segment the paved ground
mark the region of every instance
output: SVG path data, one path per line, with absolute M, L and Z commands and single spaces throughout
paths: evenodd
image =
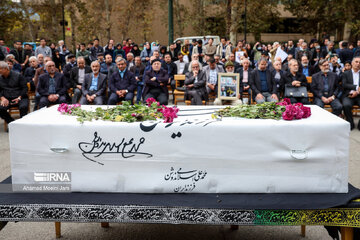
M 331 239 L 328 235 L 325 229 L 321 226 L 307 226 L 306 237 L 302 238 L 300 235 L 300 227 L 277 226 L 271 227 L 257 226 L 241 227 L 236 231 L 231 231 L 228 226 L 184 225 L 150 224 L 110 224 L 110 228 L 101 228 L 99 223 L 62 223 L 62 239 L 126 239 L 143 240 L 147 239 L 166 240 L 170 239 L 177 240 L 195 239 L 199 240 L 206 239 L 225 239 L 238 240 L 257 239 L 266 240 L 275 239 L 279 240 L 284 239 L 311 239 L 322 240 Z M 27 223 L 19 222 L 17 223 L 8 223 L 4 229 L 0 232 L 0 239 L 12 240 L 27 239 L 55 239 L 54 223 Z M 351 131 L 350 140 L 350 156 L 349 169 L 350 183 L 359 188 L 360 188 L 360 131 L 356 130 Z M 11 174 L 10 163 L 8 134 L 4 132 L 3 121 L 0 119 L 0 182 Z

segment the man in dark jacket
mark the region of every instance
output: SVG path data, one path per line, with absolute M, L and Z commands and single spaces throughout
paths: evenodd
M 169 80 L 169 76 L 167 71 L 161 68 L 161 63 L 160 59 L 154 59 L 151 63 L 151 68 L 149 71 L 145 72 L 145 77 L 144 81 L 145 83 L 145 87 L 143 93 L 143 98 L 145 102 L 148 98 L 153 98 L 157 100 L 161 105 L 167 105 L 168 103 L 168 92 L 167 85 Z
M 93 103 L 96 105 L 103 105 L 106 90 L 107 80 L 107 75 L 100 73 L 100 64 L 96 61 L 95 61 L 91 63 L 91 67 L 92 73 L 85 74 L 84 80 L 82 84 L 81 90 L 82 94 L 80 102 L 81 105 L 85 105 L 88 104 Z
M 130 68 L 130 71 L 135 74 L 135 78 L 137 85 L 137 92 L 136 101 L 138 104 L 141 100 L 143 85 L 144 87 L 143 77 L 145 70 L 145 65 L 143 64 L 142 63 L 140 56 L 136 56 L 138 57 L 135 57 L 135 65 Z
M 7 123 L 14 121 L 14 120 L 7 111 L 10 107 L 18 107 L 20 111 L 20 118 L 26 115 L 28 111 L 28 105 L 27 86 L 26 81 L 23 76 L 19 73 L 11 71 L 7 63 L 1 60 L 0 65 L 0 117 Z
M 185 95 L 185 100 L 191 100 L 192 105 L 202 105 L 202 100 L 208 101 L 208 94 L 206 88 L 206 74 L 201 69 L 200 62 L 199 64 L 198 60 L 193 60 L 190 64 L 191 71 L 186 73 L 185 83 L 184 84 L 186 88 Z
M 136 84 L 135 75 L 131 72 L 127 70 L 127 61 L 124 59 L 118 59 L 116 63 L 117 67 L 118 67 L 118 71 L 114 72 L 110 78 L 109 82 L 110 96 L 108 100 L 108 105 L 116 105 L 118 102 L 123 101 L 133 101 L 134 91 L 136 88 Z
M 299 69 L 298 61 L 296 59 L 292 59 L 289 61 L 288 68 L 289 66 L 289 71 L 285 74 L 284 79 L 280 86 L 284 86 L 285 92 L 287 87 L 296 87 L 296 88 L 300 87 L 304 87 L 308 88 L 308 84 L 305 75 L 300 72 Z M 305 104 L 309 104 L 308 98 L 306 97 L 297 97 L 283 96 L 285 97 L 289 97 L 291 103 L 297 103 L 299 102 Z
M 77 66 L 73 67 L 70 72 L 70 82 L 71 86 L 73 89 L 73 93 L 72 104 L 74 104 L 78 102 L 82 93 L 81 89 L 84 81 L 85 77 L 86 74 L 91 73 L 91 69 L 89 66 L 85 65 L 85 58 L 83 57 L 78 57 L 77 60 Z
M 250 75 L 250 84 L 256 103 L 271 102 L 277 102 L 278 100 L 278 91 L 276 85 L 273 78 L 271 77 L 271 73 L 267 68 L 267 61 L 265 58 L 261 58 L 258 63 L 258 69 L 253 70 Z
M 172 60 L 170 53 L 166 53 L 164 56 L 164 62 L 162 64 L 162 68 L 166 70 L 168 72 L 169 78 L 168 84 L 171 84 L 172 91 L 173 90 L 175 89 L 175 84 L 174 75 L 178 74 L 177 73 L 177 67 L 176 65 Z
M 48 61 L 45 66 L 47 73 L 40 75 L 37 90 L 40 96 L 39 108 L 46 107 L 52 104 L 60 104 L 66 102 L 67 88 L 65 79 L 63 74 L 56 72 L 55 63 L 52 61 Z
M 314 95 L 314 103 L 319 106 L 323 108 L 325 104 L 331 105 L 332 109 L 332 113 L 336 115 L 340 115 L 342 110 L 342 105 L 337 97 L 340 91 L 339 79 L 336 73 L 330 72 L 330 66 L 327 60 L 323 59 L 318 62 L 322 71 L 317 73 L 312 76 L 312 81 L 310 87 L 311 87 L 311 91 Z
M 348 48 L 348 43 L 346 42 L 342 42 L 342 45 L 343 49 L 341 49 L 339 53 L 339 57 L 341 61 L 342 64 L 343 62 L 343 64 L 347 61 L 351 61 L 353 59 L 353 55 L 354 55 L 353 51 Z
M 342 83 L 344 91 L 343 95 L 343 99 L 342 101 L 344 109 L 344 113 L 347 121 L 350 122 L 351 128 L 351 129 L 355 128 L 352 113 L 352 109 L 353 105 L 357 105 L 360 106 L 360 97 L 359 93 L 360 89 L 359 84 L 360 86 L 360 57 L 355 57 L 352 61 L 352 69 L 349 71 L 345 71 L 342 75 Z M 360 124 L 358 124 L 358 128 L 360 131 Z

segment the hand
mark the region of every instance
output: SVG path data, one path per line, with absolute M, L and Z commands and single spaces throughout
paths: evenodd
M 135 77 L 136 81 L 139 81 L 139 78 L 137 76 Z
M 195 77 L 198 75 L 198 71 L 194 71 L 193 74 L 194 78 Z
M 213 84 L 207 83 L 208 87 L 212 90 L 216 89 L 215 88 L 215 85 Z
M 162 88 L 164 85 L 164 83 L 161 82 L 160 85 Z
M 58 97 L 54 94 L 50 94 L 48 97 L 49 102 L 55 102 L 56 101 Z
M 149 80 L 153 81 L 156 81 L 156 77 L 154 77 Z
M 264 96 L 260 93 L 259 92 L 256 96 L 256 99 L 260 100 L 264 98 Z
M 349 96 L 349 98 L 354 98 L 358 96 L 358 92 L 356 91 L 352 92 Z
M 323 96 L 322 95 L 321 100 L 326 104 L 327 104 L 328 98 L 326 98 Z
M 194 84 L 193 84 L 186 85 L 187 88 L 190 89 L 194 87 Z
M 121 96 L 121 90 L 117 90 L 119 91 L 116 91 L 116 93 L 120 98 Z
M 251 86 L 246 86 L 245 85 L 244 90 L 248 90 L 250 87 Z
M 225 60 L 227 59 L 223 58 L 220 60 L 224 63 L 227 61 Z
M 168 84 L 172 83 L 171 82 L 171 78 L 168 79 Z
M 8 98 L 7 100 L 5 97 L 1 97 L 1 100 L 0 105 L 4 107 L 7 107 L 9 104 Z
M 92 102 L 91 95 L 90 97 L 87 93 L 86 98 L 88 102 Z
M 13 99 L 10 104 L 11 105 L 15 105 L 19 103 L 20 99 L 18 98 L 14 99 Z
M 278 100 L 278 98 L 276 94 L 272 94 L 271 97 L 271 98 L 276 100 L 277 102 Z
M 82 89 L 82 85 L 77 85 L 76 87 L 81 90 Z
M 93 102 L 96 97 L 96 94 L 93 94 L 91 97 L 91 99 Z

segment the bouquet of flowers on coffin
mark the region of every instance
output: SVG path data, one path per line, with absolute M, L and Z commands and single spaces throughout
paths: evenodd
M 219 110 L 214 113 L 211 118 L 234 117 L 238 117 L 252 119 L 273 119 L 278 120 L 282 119 L 287 120 L 294 120 L 311 117 L 311 108 L 307 107 L 300 103 L 291 104 L 290 99 L 286 98 L 281 102 L 277 103 L 271 102 L 266 102 L 261 104 L 251 105 L 244 105 L 230 106 Z
M 132 105 L 128 102 L 122 102 L 122 105 L 118 105 L 112 108 L 103 109 L 99 107 L 92 111 L 82 109 L 80 104 L 69 105 L 64 103 L 58 106 L 58 111 L 63 114 L 72 116 L 76 116 L 78 121 L 82 123 L 85 121 L 100 120 L 118 122 L 140 122 L 150 120 L 163 119 L 165 123 L 169 123 L 173 122 L 174 118 L 177 118 L 177 114 L 179 110 L 177 107 L 167 107 L 164 105 L 161 106 L 159 102 L 152 98 L 148 98 L 145 104 L 141 103 Z

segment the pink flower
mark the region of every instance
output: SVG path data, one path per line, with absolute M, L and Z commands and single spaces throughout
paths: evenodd
M 295 115 L 295 119 L 301 119 L 303 117 L 304 113 L 301 109 L 302 108 L 296 107 Z
M 282 116 L 284 120 L 293 120 L 294 116 L 292 112 L 290 111 L 286 111 L 282 113 Z
M 136 117 L 136 114 L 134 113 L 131 114 L 132 117 Z
M 72 113 L 71 109 L 72 110 L 76 108 L 81 107 L 81 105 L 79 104 L 69 105 L 65 103 L 61 103 L 63 104 L 60 104 L 57 110 L 61 113 L 64 114 L 70 114 Z
M 146 100 L 146 104 L 150 107 L 152 103 L 156 102 L 157 101 L 153 98 L 149 98 Z
M 284 98 L 283 101 L 286 102 L 287 105 L 290 105 L 291 103 L 290 99 L 288 98 Z
M 306 107 L 304 106 L 300 109 L 302 110 L 304 114 L 303 113 L 303 118 L 307 118 L 311 116 L 311 108 L 310 107 Z
M 177 112 L 180 110 L 176 107 L 169 107 L 171 108 L 164 106 L 160 111 L 162 114 L 164 119 L 164 123 L 169 123 L 173 122 L 174 118 L 177 118 Z
M 301 108 L 302 106 L 303 108 L 303 104 L 301 103 L 298 103 L 294 104 L 294 105 Z
M 283 101 L 281 102 L 277 102 L 276 105 L 285 106 L 287 106 L 287 103 Z

